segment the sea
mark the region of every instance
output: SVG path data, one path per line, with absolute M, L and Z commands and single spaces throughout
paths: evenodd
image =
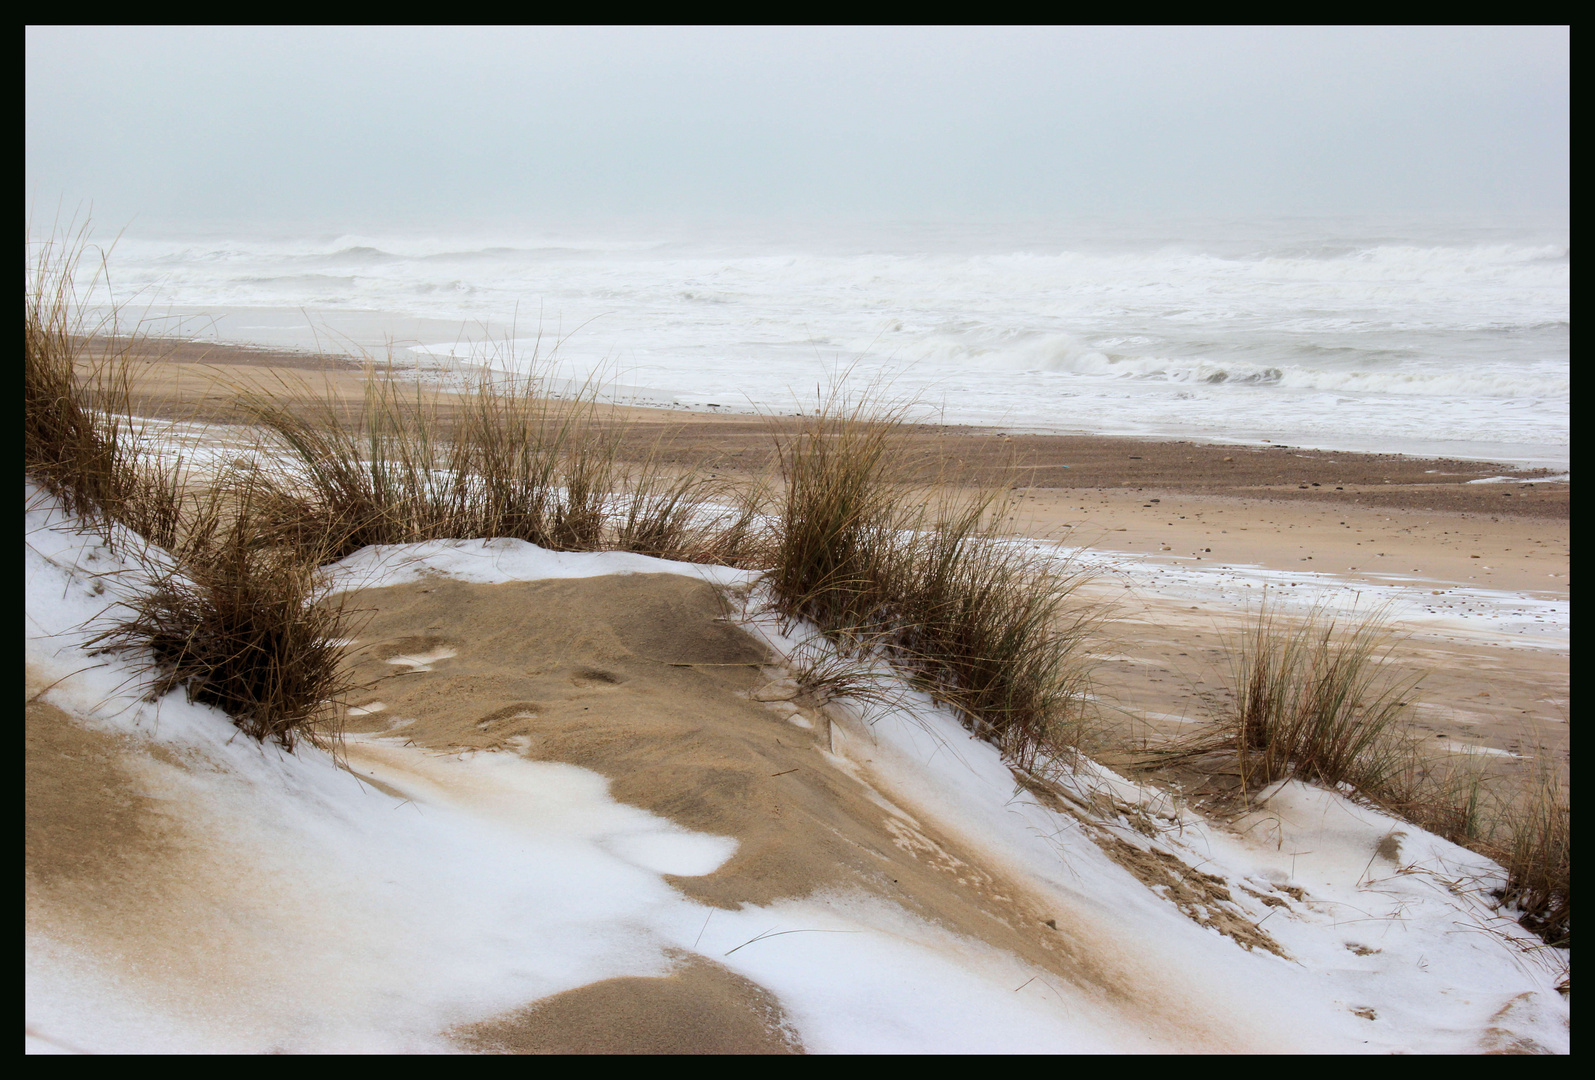
M 917 419 L 1035 432 L 1077 432 L 1457 457 L 1566 471 L 1570 463 L 1570 233 L 1567 223 L 1298 218 L 1170 222 L 842 223 L 566 223 L 349 226 L 131 226 L 107 249 L 102 286 L 85 305 L 103 315 L 114 302 L 121 328 L 226 343 L 344 352 L 434 374 L 460 362 L 536 374 L 616 400 L 687 409 L 777 413 L 807 412 L 829 398 L 907 407 Z

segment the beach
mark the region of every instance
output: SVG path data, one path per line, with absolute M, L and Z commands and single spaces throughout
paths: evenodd
M 1412 730 L 1435 765 L 1470 763 L 1511 784 L 1548 765 L 1565 786 L 1570 776 L 1568 477 L 1478 462 L 912 424 L 899 432 L 907 498 L 1006 491 L 1005 541 L 1080 579 L 1069 608 L 1101 615 L 1087 643 L 1091 721 L 1069 768 L 1019 769 L 929 696 L 896 683 L 888 701 L 826 696 L 806 682 L 816 643 L 765 606 L 756 572 L 613 552 L 552 552 L 516 539 L 443 540 L 362 548 L 326 569 L 329 597 L 347 611 L 348 714 L 339 743 L 287 753 L 240 738 L 227 716 L 175 693 L 140 701 L 137 661 L 93 653 L 92 632 L 135 586 L 127 548 L 107 547 L 28 487 L 27 1043 L 30 1050 L 365 1051 L 528 1053 L 1551 1051 L 1565 1050 L 1566 965 L 1489 900 L 1496 864 L 1338 792 L 1290 781 L 1237 806 L 1227 771 L 1152 760 L 1223 713 L 1241 629 L 1260 611 L 1389 624 L 1385 671 L 1410 687 Z M 332 416 L 363 399 L 368 371 L 342 357 L 152 341 L 115 353 L 152 454 L 189 462 L 196 480 L 240 466 L 259 446 L 239 396 L 249 391 L 302 414 Z M 768 480 L 803 418 L 598 404 L 592 422 L 624 429 L 619 455 L 745 485 Z M 445 380 L 413 384 L 446 433 L 460 408 Z
M 1056 544 L 1095 577 L 1081 595 L 1112 606 L 1097 673 L 1108 722 L 1154 737 L 1178 733 L 1207 718 L 1215 690 L 1228 674 L 1222 648 L 1264 591 L 1290 611 L 1326 598 L 1331 610 L 1367 613 L 1385 607 L 1402 642 L 1390 662 L 1420 683 L 1416 723 L 1439 747 L 1485 750 L 1493 768 L 1511 772 L 1543 751 L 1565 779 L 1570 767 L 1569 583 L 1571 486 L 1563 475 L 1484 462 L 1331 452 L 1282 446 L 1021 433 L 992 428 L 921 425 L 907 427 L 902 443 L 924 478 L 955 486 L 1026 483 L 1008 528 L 1012 535 Z M 356 403 L 364 392 L 364 369 L 345 357 L 153 339 L 129 355 L 136 407 L 145 415 L 221 426 L 245 446 L 235 400 L 246 386 L 303 408 L 327 400 Z M 630 450 L 640 457 L 663 445 L 670 463 L 732 478 L 764 476 L 776 465 L 775 440 L 801 422 L 793 417 L 607 405 L 595 415 L 626 424 Z M 449 396 L 427 384 L 446 418 Z
M 25 28 L 24 671 L 24 1051 L 30 1054 L 1570 1055 L 1572 345 L 1568 27 L 127 27 Z

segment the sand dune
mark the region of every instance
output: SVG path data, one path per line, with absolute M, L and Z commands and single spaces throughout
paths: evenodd
M 1492 869 L 1478 857 L 1331 794 L 1289 785 L 1232 832 L 1089 763 L 1049 776 L 1016 774 L 930 702 L 905 690 L 901 707 L 862 719 L 856 707 L 821 704 L 794 685 L 782 628 L 745 605 L 750 575 L 616 554 L 558 555 L 517 542 L 441 542 L 361 553 L 347 564 L 361 621 L 350 659 L 367 686 L 339 763 L 312 748 L 287 756 L 234 736 L 227 718 L 176 695 L 140 704 L 126 661 L 85 662 L 82 626 L 116 598 L 115 553 L 47 526 L 48 510 L 30 515 L 26 847 L 28 1046 L 35 1050 L 464 1050 L 503 1052 L 1566 1050 L 1566 1006 L 1520 927 L 1491 913 L 1484 894 Z
M 356 720 L 357 729 L 393 734 L 433 751 L 506 750 L 592 769 L 610 778 L 612 795 L 693 830 L 736 839 L 736 853 L 711 874 L 667 878 L 693 900 L 728 910 L 839 890 L 868 892 L 967 938 L 977 939 L 1136 1013 L 1147 1026 L 1178 1026 L 1176 1009 L 1142 987 L 1115 954 L 1125 943 L 1101 948 L 1099 925 L 1077 926 L 1057 904 L 1034 896 L 965 843 L 906 812 L 844 758 L 828 752 L 830 718 L 806 695 L 792 691 L 767 648 L 725 621 L 726 603 L 712 585 L 673 574 L 634 574 L 557 581 L 476 585 L 445 581 L 362 591 L 353 602 L 371 612 L 355 654 L 379 710 Z M 347 750 L 351 769 L 396 784 L 390 746 L 352 740 Z M 393 658 L 422 649 L 455 654 L 426 671 L 394 670 Z

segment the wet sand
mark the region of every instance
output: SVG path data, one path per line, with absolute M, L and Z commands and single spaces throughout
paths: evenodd
M 1006 432 L 999 428 L 912 424 L 904 430 L 903 450 L 922 461 L 922 474 L 958 483 L 1020 482 L 1041 491 L 1091 490 L 1130 503 L 1140 494 L 1165 492 L 1334 507 L 1434 511 L 1502 519 L 1531 518 L 1567 521 L 1571 502 L 1568 484 L 1542 482 L 1551 469 L 1521 470 L 1486 462 L 1321 451 L 1274 445 L 1252 446 L 1070 434 L 1043 435 Z M 347 359 L 232 346 L 150 342 L 115 352 L 131 361 L 135 402 L 147 415 L 203 421 L 239 420 L 236 401 L 242 391 L 266 392 L 285 402 L 360 401 L 367 369 Z M 774 436 L 798 430 L 797 416 L 704 412 L 615 405 L 600 407 L 598 417 L 627 424 L 631 446 L 653 448 L 661 438 L 669 440 L 669 461 L 755 473 L 775 465 Z M 1517 483 L 1478 484 L 1469 482 L 1504 475 L 1518 477 Z M 442 418 L 449 419 L 448 393 L 438 393 Z

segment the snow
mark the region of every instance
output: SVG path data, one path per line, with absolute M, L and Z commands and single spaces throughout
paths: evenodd
M 187 900 L 169 914 L 216 943 L 215 970 L 148 980 L 56 923 L 30 919 L 24 952 L 28 1051 L 450 1051 L 442 1032 L 599 979 L 666 973 L 672 952 L 705 955 L 774 993 L 811 1052 L 1108 1052 L 1212 1049 L 1221 1045 L 1254 1051 L 1475 1051 L 1493 1030 L 1567 1053 L 1569 1004 L 1554 988 L 1569 963 L 1492 907 L 1487 892 L 1503 871 L 1489 861 L 1330 791 L 1287 783 L 1228 830 L 1087 760 L 1055 779 L 1072 800 L 1106 809 L 1094 823 L 1049 807 L 1021 788 L 991 745 L 972 739 L 949 713 L 904 687 L 901 708 L 877 708 L 836 727 L 831 754 L 891 815 L 902 844 L 933 844 L 922 825 L 932 820 L 1077 925 L 1091 928 L 1101 961 L 1142 999 L 1127 1006 L 869 895 L 830 892 L 727 912 L 688 900 L 662 876 L 709 874 L 735 852 L 735 840 L 692 832 L 610 796 L 606 779 L 587 769 L 500 753 L 433 755 L 386 736 L 352 738 L 349 754 L 396 796 L 361 781 L 311 746 L 290 755 L 239 737 L 227 717 L 176 694 L 143 703 L 130 659 L 88 656 L 84 644 L 134 582 L 132 538 L 109 548 L 31 487 L 25 490 L 26 659 L 52 702 L 90 726 L 167 752 L 132 756 L 143 789 L 182 808 L 198 851 Z M 655 572 L 683 573 L 721 584 L 752 584 L 752 574 L 618 553 L 552 553 L 518 541 L 448 541 L 361 550 L 331 570 L 338 586 L 395 584 L 437 575 L 478 582 Z M 1226 883 L 1230 909 L 1271 934 L 1288 958 L 1252 949 L 1197 923 L 1107 855 L 1089 828 L 1140 851 L 1158 850 Z M 810 633 L 753 613 L 746 625 L 787 655 L 818 647 Z
M 1053 547 L 1038 541 L 1022 541 L 1038 554 L 1051 554 L 1062 566 L 1089 572 L 1105 582 L 1116 582 L 1140 595 L 1176 605 L 1240 611 L 1256 608 L 1264 589 L 1276 610 L 1302 616 L 1314 610 L 1326 617 L 1356 620 L 1380 614 L 1394 631 L 1417 638 L 1508 648 L 1567 652 L 1570 648 L 1570 600 L 1563 594 L 1489 589 L 1454 582 L 1435 590 L 1436 583 L 1412 574 L 1368 573 L 1356 582 L 1330 572 L 1284 571 L 1256 565 L 1204 563 L 1191 556 L 1152 557 L 1139 552 Z
M 1495 483 L 1517 483 L 1530 485 L 1534 483 L 1570 483 L 1570 472 L 1555 475 L 1527 477 L 1523 476 L 1496 476 L 1465 481 L 1470 484 Z
M 487 540 L 441 540 L 405 545 L 373 545 L 356 552 L 332 567 L 328 581 L 334 589 L 393 586 L 439 577 L 480 584 L 551 579 L 580 578 L 632 573 L 677 573 L 724 585 L 752 582 L 752 573 L 725 567 L 681 563 L 628 552 L 554 552 L 512 537 Z
M 970 737 L 948 714 L 923 701 L 910 713 L 893 709 L 877 716 L 855 758 L 868 755 L 872 771 L 915 807 L 1004 862 L 1011 873 L 1074 903 L 1083 917 L 1098 916 L 1104 939 L 1116 937 L 1141 954 L 1149 981 L 1184 986 L 1191 1003 L 1230 1017 L 1255 1015 L 1259 1040 L 1274 1032 L 1276 1050 L 1466 1051 L 1487 1017 L 1524 993 L 1542 1012 L 1528 1035 L 1544 1046 L 1567 1047 L 1568 1031 L 1549 1018 L 1567 1013 L 1553 986 L 1567 961 L 1492 908 L 1487 892 L 1504 878 L 1499 865 L 1334 792 L 1290 782 L 1260 800 L 1260 808 L 1230 831 L 1219 828 L 1089 761 L 1061 780 L 1087 801 L 1096 792 L 1150 811 L 1162 834 L 1153 842 L 1126 823 L 1108 827 L 1128 843 L 1172 852 L 1203 873 L 1223 876 L 1238 907 L 1280 942 L 1291 961 L 1260 951 L 1242 951 L 1226 938 L 1197 928 L 1106 857 L 1073 821 L 1019 792 L 994 747 Z M 1309 900 L 1286 909 L 1253 903 L 1241 887 L 1265 894 L 1277 885 L 1305 888 Z M 1386 836 L 1398 838 L 1399 853 L 1393 861 L 1377 854 Z M 1372 1023 L 1349 1011 L 1372 1009 Z

